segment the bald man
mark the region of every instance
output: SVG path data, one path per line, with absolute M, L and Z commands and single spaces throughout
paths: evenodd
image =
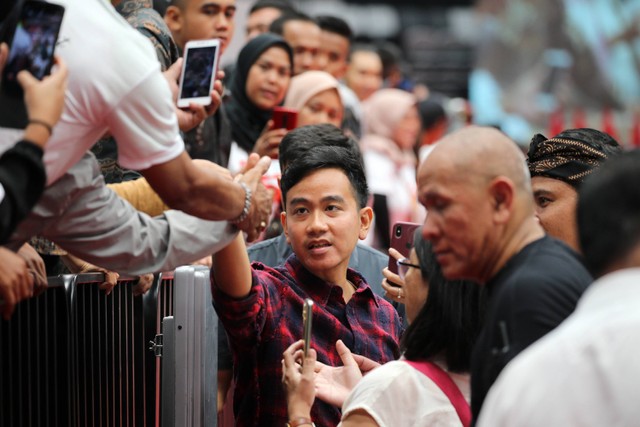
M 592 279 L 574 251 L 560 241 L 546 235 L 536 219 L 530 179 L 524 155 L 508 137 L 493 128 L 467 127 L 442 139 L 419 168 L 418 179 L 419 199 L 428 211 L 422 235 L 431 242 L 446 279 L 471 279 L 486 287 L 489 295 L 489 304 L 483 329 L 472 354 L 472 412 L 476 420 L 488 390 L 506 364 L 524 349 L 557 326 L 572 313 L 578 300 Z

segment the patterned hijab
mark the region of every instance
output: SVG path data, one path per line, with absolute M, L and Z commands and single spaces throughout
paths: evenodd
M 255 143 L 272 114 L 272 110 L 263 110 L 254 105 L 246 94 L 246 86 L 249 70 L 264 52 L 274 46 L 282 48 L 289 56 L 291 67 L 293 67 L 293 55 L 290 47 L 284 39 L 274 34 L 266 33 L 254 38 L 243 47 L 239 54 L 235 71 L 230 83 L 231 97 L 224 107 L 231 124 L 233 140 L 248 153 L 252 151 Z
M 527 161 L 531 176 L 542 176 L 560 180 L 565 182 L 577 189 L 588 175 L 610 156 L 619 153 L 621 149 L 617 141 L 607 134 L 593 129 L 584 128 L 567 130 L 549 139 L 538 133 L 532 139 L 529 148 Z

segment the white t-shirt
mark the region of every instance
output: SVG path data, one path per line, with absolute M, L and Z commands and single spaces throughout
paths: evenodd
M 485 400 L 478 421 L 478 426 L 504 427 L 551 426 L 584 427 L 617 426 L 638 426 L 640 421 L 639 389 L 640 367 L 637 356 L 640 351 L 640 267 L 609 274 L 594 282 L 583 295 L 575 311 L 558 327 L 521 353 L 504 369 Z
M 380 427 L 442 426 L 453 427 L 461 427 L 461 421 L 449 399 L 431 379 L 404 361 L 392 361 L 374 370 L 365 376 L 354 389 L 345 402 L 342 409 L 344 419 L 350 413 L 357 410 L 364 410 L 371 416 Z M 448 373 L 461 391 L 468 403 L 470 399 L 470 392 L 469 375 Z
M 45 149 L 44 159 L 49 185 L 56 180 L 82 157 L 100 137 L 108 131 L 114 136 L 118 144 L 118 162 L 125 168 L 140 170 L 174 159 L 185 149 L 180 136 L 171 93 L 168 85 L 160 71 L 160 66 L 151 43 L 128 24 L 106 0 L 55 0 L 66 8 L 56 50 L 56 54 L 64 60 L 69 70 L 68 86 L 62 118 L 54 128 L 53 133 Z M 15 133 L 0 131 L 0 152 L 4 152 L 16 142 Z

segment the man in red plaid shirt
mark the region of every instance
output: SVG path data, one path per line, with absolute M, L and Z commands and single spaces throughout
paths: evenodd
M 322 146 L 321 141 L 303 157 L 295 160 L 287 168 L 282 178 L 281 187 L 285 205 L 281 218 L 285 233 L 294 253 L 281 267 L 271 268 L 258 263 L 250 265 L 242 235 L 215 256 L 211 275 L 214 304 L 227 332 L 234 357 L 236 388 L 234 398 L 234 408 L 237 426 L 284 426 L 287 421 L 286 395 L 282 385 L 282 353 L 290 344 L 302 337 L 302 308 L 305 297 L 313 299 L 313 329 L 311 345 L 317 352 L 319 361 L 332 366 L 342 365 L 335 346 L 339 338 L 354 352 L 383 364 L 398 357 L 398 341 L 402 327 L 396 311 L 388 302 L 375 295 L 359 273 L 348 268 L 349 259 L 358 239 L 364 239 L 371 225 L 373 213 L 366 205 L 368 194 L 365 176 L 359 157 L 346 148 Z M 340 409 L 317 399 L 311 412 L 316 426 L 336 426 L 340 419 Z M 289 132 L 285 138 L 297 138 L 296 130 Z

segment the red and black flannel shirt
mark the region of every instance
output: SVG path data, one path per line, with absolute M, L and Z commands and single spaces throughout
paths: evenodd
M 398 342 L 403 329 L 396 311 L 391 304 L 374 294 L 362 276 L 354 270 L 348 269 L 347 278 L 358 288 L 346 305 L 340 287 L 326 282 L 312 275 L 293 254 L 282 267 L 271 268 L 259 263 L 252 263 L 253 284 L 250 294 L 241 300 L 234 299 L 219 291 L 212 276 L 212 286 L 214 305 L 227 332 L 234 357 L 234 374 L 236 381 L 234 408 L 237 427 L 260 426 L 283 426 L 287 421 L 287 407 L 286 396 L 282 383 L 282 353 L 292 343 L 302 337 L 302 310 L 304 298 L 314 299 L 312 345 L 317 352 L 319 362 L 340 367 L 342 363 L 334 344 L 339 338 L 354 352 L 381 363 L 397 359 L 399 351 Z M 340 409 L 316 399 L 311 414 L 316 426 L 335 426 L 340 422 Z

